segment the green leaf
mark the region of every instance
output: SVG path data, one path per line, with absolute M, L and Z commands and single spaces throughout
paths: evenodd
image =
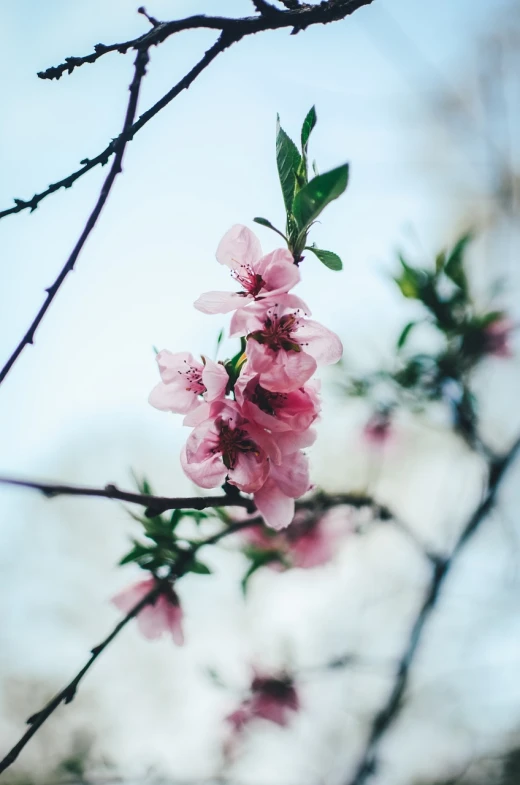
M 173 531 L 182 518 L 184 514 L 182 510 L 177 509 L 173 510 L 170 518 L 169 527 L 171 531 Z
M 209 567 L 201 562 L 197 561 L 198 560 L 193 560 L 189 565 L 187 572 L 190 572 L 202 575 L 208 575 L 213 574 Z
M 295 195 L 292 211 L 300 230 L 305 230 L 320 214 L 328 204 L 339 197 L 345 190 L 348 184 L 349 166 L 346 164 L 314 178 Z
M 248 556 L 251 560 L 251 564 L 244 575 L 241 582 L 242 594 L 246 595 L 249 582 L 252 576 L 262 567 L 275 561 L 285 565 L 283 555 L 275 550 L 261 550 L 254 547 L 244 549 L 244 554 Z
M 466 247 L 473 238 L 472 234 L 468 232 L 460 238 L 447 258 L 444 268 L 445 274 L 458 286 L 465 291 L 467 287 L 467 282 L 463 264 Z
M 325 266 L 334 271 L 341 271 L 343 268 L 342 260 L 338 255 L 332 252 L 320 249 L 314 246 L 310 246 L 305 249 L 312 251 Z
M 308 144 L 309 138 L 312 131 L 316 125 L 317 121 L 317 117 L 314 105 L 309 111 L 303 122 L 301 133 L 301 140 L 302 150 L 306 155 Z
M 269 228 L 278 234 L 282 237 L 287 241 L 286 236 L 269 221 L 267 219 L 260 217 L 254 217 L 253 221 L 265 227 Z
M 423 276 L 421 271 L 418 271 L 408 265 L 402 255 L 399 255 L 399 260 L 402 266 L 403 270 L 400 276 L 394 279 L 405 297 L 413 299 L 420 299 L 420 295 L 421 285 L 423 281 Z
M 119 567 L 139 560 L 144 556 L 149 556 L 151 559 L 151 550 L 147 547 L 135 541 L 134 542 L 134 546 L 119 562 Z
M 396 347 L 399 349 L 403 348 L 408 338 L 410 333 L 413 328 L 418 322 L 414 321 L 410 321 L 412 322 L 407 323 L 401 332 L 397 341 Z
M 278 116 L 277 121 L 276 152 L 277 165 L 283 197 L 287 214 L 291 213 L 296 187 L 296 174 L 301 164 L 301 157 L 294 143 L 281 127 Z
M 443 271 L 446 261 L 446 253 L 442 250 L 436 257 L 435 262 L 435 266 L 436 274 L 439 275 Z

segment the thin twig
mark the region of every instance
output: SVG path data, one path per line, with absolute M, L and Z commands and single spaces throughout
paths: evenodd
M 137 493 L 121 490 L 112 484 L 108 484 L 103 488 L 98 488 L 22 480 L 11 478 L 0 477 L 0 484 L 27 488 L 39 491 L 49 498 L 60 496 L 75 496 L 104 498 L 136 504 L 146 507 L 145 513 L 149 518 L 170 510 L 181 509 L 203 510 L 208 508 L 236 506 L 245 508 L 252 513 L 255 509 L 253 501 L 242 496 L 238 493 L 214 496 L 186 497 L 163 497 Z
M 115 51 L 125 53 L 132 49 L 160 44 L 170 36 L 181 31 L 200 28 L 220 30 L 222 34 L 217 42 L 188 74 L 129 129 L 124 138 L 128 141 L 156 114 L 183 90 L 188 87 L 216 56 L 229 46 L 245 37 L 260 32 L 292 27 L 293 32 L 318 24 L 324 24 L 344 18 L 363 6 L 371 4 L 374 0 L 329 0 L 317 6 L 302 6 L 293 3 L 291 9 L 274 14 L 234 19 L 199 15 L 180 20 L 160 23 L 138 38 L 110 45 L 98 44 L 93 53 L 83 57 L 69 57 L 62 64 L 37 74 L 41 79 L 59 79 L 64 72 L 70 73 L 78 66 L 94 62 L 105 54 Z M 122 141 L 122 134 L 114 140 L 97 156 L 83 160 L 81 168 L 51 185 L 28 200 L 15 199 L 15 206 L 0 211 L 0 219 L 27 209 L 34 211 L 42 200 L 61 188 L 69 188 L 82 176 L 98 165 L 105 165 L 115 151 L 115 146 Z
M 30 727 L 4 758 L 0 763 L 0 774 L 13 764 L 21 752 L 30 740 L 46 721 L 62 703 L 67 704 L 73 700 L 80 682 L 97 659 L 132 618 L 136 616 L 144 607 L 154 602 L 162 591 L 162 585 L 158 582 L 151 591 L 146 594 L 127 614 L 115 627 L 105 639 L 91 650 L 91 656 L 87 662 L 69 683 L 47 703 L 45 707 L 30 717 L 27 721 Z
M 432 571 L 432 577 L 419 611 L 412 625 L 405 650 L 398 664 L 394 683 L 386 704 L 376 715 L 373 720 L 366 745 L 357 768 L 350 781 L 350 785 L 363 785 L 376 770 L 377 764 L 377 749 L 381 738 L 399 715 L 403 706 L 403 699 L 409 680 L 410 670 L 421 642 L 425 627 L 435 608 L 445 581 L 458 557 L 495 504 L 502 479 L 515 460 L 520 450 L 520 439 L 518 439 L 503 459 L 496 460 L 491 466 L 487 494 L 465 526 L 450 556 L 445 559 L 438 559 Z
M 182 552 L 176 564 L 172 567 L 168 578 L 162 579 L 157 579 L 155 586 L 132 608 L 103 641 L 92 649 L 90 658 L 71 681 L 45 705 L 43 709 L 32 715 L 26 722 L 31 726 L 20 739 L 0 762 L 0 774 L 12 765 L 30 740 L 62 703 L 69 704 L 74 698 L 80 683 L 97 659 L 107 648 L 127 624 L 133 618 L 148 605 L 154 603 L 162 592 L 169 588 L 169 580 L 181 577 L 186 567 L 193 559 L 200 548 L 217 543 L 221 539 L 249 527 L 262 524 L 262 517 L 257 517 L 252 519 L 234 524 L 199 542 Z
M 47 296 L 24 336 L 0 372 L 0 385 L 25 347 L 34 342 L 34 335 L 39 325 L 66 277 L 73 269 L 81 251 L 94 227 L 102 211 L 117 176 L 122 170 L 122 163 L 125 149 L 128 138 L 126 134 L 133 124 L 136 112 L 141 83 L 146 71 L 146 67 L 149 58 L 147 49 L 138 50 L 134 66 L 134 76 L 129 89 L 130 94 L 121 136 L 114 147 L 115 157 L 108 175 L 103 184 L 98 199 L 81 235 L 67 261 L 53 284 L 46 290 Z

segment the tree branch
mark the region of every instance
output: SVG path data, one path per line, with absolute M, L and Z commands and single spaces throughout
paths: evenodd
M 486 517 L 495 505 L 500 485 L 506 473 L 515 460 L 520 450 L 520 439 L 518 439 L 505 456 L 491 464 L 487 494 L 465 526 L 450 556 L 445 559 L 438 559 L 433 568 L 431 580 L 419 611 L 411 627 L 407 645 L 398 664 L 394 684 L 385 706 L 377 713 L 373 720 L 364 752 L 349 785 L 363 785 L 377 769 L 377 748 L 382 737 L 399 715 L 403 707 L 403 698 L 408 685 L 410 671 L 419 647 L 427 623 L 435 608 L 445 581 L 458 557 Z
M 97 488 L 12 479 L 0 477 L 0 484 L 22 487 L 37 490 L 44 494 L 48 498 L 53 498 L 59 496 L 72 496 L 95 497 L 121 501 L 144 506 L 146 517 L 153 517 L 169 510 L 180 509 L 186 509 L 203 510 L 209 508 L 234 506 L 245 508 L 248 512 L 252 512 L 256 509 L 253 501 L 238 494 L 230 494 L 214 496 L 186 497 L 165 497 L 149 495 L 120 490 L 114 484 L 108 484 L 103 488 Z
M 290 27 L 295 32 L 316 24 L 324 24 L 344 18 L 363 6 L 371 4 L 374 0 L 329 0 L 316 6 L 301 6 L 292 2 L 290 11 L 276 10 L 276 16 L 272 14 L 235 19 L 199 15 L 180 20 L 160 23 L 138 38 L 110 45 L 98 44 L 93 53 L 82 57 L 69 57 L 61 64 L 38 74 L 41 79 L 58 79 L 65 73 L 71 73 L 75 68 L 87 63 L 93 63 L 105 54 L 116 51 L 125 54 L 128 50 L 160 44 L 173 34 L 192 29 L 218 29 L 222 34 L 217 43 L 207 52 L 199 63 L 171 90 L 140 118 L 138 122 L 127 132 L 125 140 L 129 140 L 159 111 L 191 84 L 194 80 L 221 51 L 245 37 L 260 32 Z M 69 188 L 87 172 L 99 165 L 105 165 L 115 151 L 115 146 L 123 139 L 121 134 L 107 146 L 99 155 L 82 161 L 83 166 L 71 174 L 52 184 L 46 189 L 27 200 L 15 199 L 15 205 L 0 212 L 0 219 L 27 209 L 34 211 L 42 200 L 61 188 Z
M 130 94 L 125 117 L 122 134 L 114 144 L 115 157 L 109 173 L 103 184 L 96 204 L 88 219 L 84 229 L 65 265 L 52 285 L 46 290 L 47 294 L 46 299 L 36 315 L 26 333 L 0 372 L 0 385 L 25 347 L 34 342 L 34 334 L 67 275 L 72 271 L 82 249 L 94 227 L 102 211 L 117 176 L 122 170 L 122 163 L 125 149 L 128 138 L 127 134 L 133 123 L 136 112 L 141 83 L 146 71 L 146 67 L 149 58 L 147 49 L 140 49 L 137 54 L 134 66 L 134 77 L 129 88 Z
M 167 579 L 156 579 L 156 584 L 125 616 L 105 639 L 91 650 L 91 656 L 74 678 L 39 711 L 27 719 L 30 727 L 21 738 L 0 762 L 0 774 L 12 765 L 30 740 L 62 703 L 69 704 L 74 698 L 80 683 L 97 659 L 101 655 L 128 623 L 132 619 L 149 604 L 153 604 L 163 592 L 169 588 L 169 580 L 181 577 L 185 568 L 194 557 L 199 549 L 204 546 L 214 544 L 220 540 L 243 529 L 261 523 L 262 519 L 260 517 L 235 524 L 197 543 L 182 553 L 176 564 L 171 570 Z
M 142 494 L 121 490 L 113 484 L 108 484 L 103 488 L 97 488 L 0 477 L 0 484 L 22 487 L 39 491 L 48 498 L 64 496 L 98 497 L 141 505 L 145 507 L 145 517 L 153 517 L 173 509 L 189 509 L 200 510 L 218 507 L 242 507 L 252 514 L 256 509 L 254 500 L 243 496 L 238 492 L 229 492 L 224 495 L 187 497 L 165 497 Z M 375 517 L 382 521 L 389 521 L 415 545 L 434 566 L 439 562 L 440 557 L 429 549 L 405 523 L 398 518 L 388 507 L 378 504 L 374 498 L 363 494 L 349 493 L 329 494 L 319 491 L 308 498 L 296 501 L 296 511 L 308 510 L 312 520 L 335 507 L 345 505 L 358 509 L 371 508 Z

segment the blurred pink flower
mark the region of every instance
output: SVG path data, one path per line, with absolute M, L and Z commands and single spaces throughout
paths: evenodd
M 260 550 L 276 552 L 282 557 L 284 562 L 296 568 L 309 569 L 327 564 L 334 556 L 345 536 L 355 532 L 351 509 L 344 506 L 338 506 L 328 511 L 318 518 L 309 520 L 305 510 L 298 511 L 289 527 L 282 531 L 270 535 L 268 529 L 260 526 L 242 530 L 242 536 L 247 542 Z M 284 567 L 276 560 L 267 564 L 270 569 L 278 571 Z
M 242 703 L 239 708 L 229 715 L 226 719 L 231 725 L 235 733 L 240 733 L 248 723 L 257 718 L 261 718 L 284 727 L 288 725 L 292 714 L 300 710 L 300 700 L 291 678 L 287 676 L 268 676 L 255 674 L 250 687 L 250 694 Z
M 375 447 L 382 447 L 388 442 L 392 435 L 392 422 L 391 413 L 386 411 L 375 411 L 371 416 L 363 428 L 363 435 L 365 440 L 371 445 Z
M 300 274 L 291 254 L 287 249 L 278 249 L 264 256 L 258 239 L 248 228 L 242 225 L 234 225 L 222 239 L 217 249 L 216 255 L 218 262 L 229 267 L 233 276 L 244 290 L 240 292 L 229 292 L 213 291 L 202 294 L 194 304 L 197 309 L 207 314 L 224 313 L 243 308 L 255 300 L 274 296 L 287 291 L 299 282 Z
M 510 343 L 511 334 L 515 327 L 515 325 L 512 320 L 505 316 L 499 318 L 487 326 L 484 330 L 484 353 L 503 358 L 508 358 L 513 356 L 513 352 Z
M 312 376 L 318 365 L 332 364 L 338 361 L 342 354 L 342 345 L 340 339 L 332 332 L 317 322 L 306 318 L 304 314 L 309 313 L 307 306 L 292 295 L 282 294 L 274 302 L 270 300 L 255 303 L 248 308 L 237 312 L 232 319 L 230 334 L 247 336 L 247 352 L 249 372 L 258 374 L 259 382 L 263 388 L 273 392 L 288 393 L 301 388 Z
M 137 615 L 138 628 L 144 637 L 151 640 L 160 638 L 164 633 L 170 634 L 174 642 L 180 646 L 184 643 L 182 624 L 183 614 L 177 595 L 171 587 L 167 587 L 151 604 L 145 606 Z M 112 603 L 120 610 L 125 613 L 130 612 L 147 594 L 153 590 L 156 583 L 155 578 L 150 578 L 127 588 L 112 598 Z
M 205 357 L 204 363 L 196 361 L 189 352 L 172 353 L 167 350 L 162 350 L 156 357 L 162 381 L 155 386 L 149 397 L 149 403 L 157 409 L 185 414 L 199 407 L 202 403 L 201 395 L 208 403 L 224 398 L 229 378 L 227 372 L 223 366 Z

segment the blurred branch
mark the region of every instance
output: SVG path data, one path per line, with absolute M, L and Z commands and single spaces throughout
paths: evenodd
M 162 579 L 156 578 L 156 584 L 125 616 L 105 639 L 91 650 L 91 656 L 74 678 L 39 711 L 27 719 L 27 723 L 30 727 L 21 738 L 0 762 L 0 774 L 12 765 L 30 740 L 60 705 L 70 703 L 74 698 L 80 683 L 97 659 L 101 655 L 128 623 L 133 618 L 148 605 L 153 604 L 162 593 L 166 593 L 169 589 L 171 580 L 181 577 L 186 568 L 193 560 L 199 549 L 207 545 L 215 544 L 220 540 L 245 528 L 260 524 L 263 520 L 260 517 L 237 523 L 195 544 L 183 551 L 167 577 Z
M 377 748 L 382 737 L 399 715 L 403 707 L 403 699 L 409 680 L 410 670 L 420 644 L 425 627 L 436 606 L 443 586 L 458 557 L 486 517 L 494 507 L 502 480 L 520 452 L 520 437 L 515 442 L 506 455 L 490 464 L 488 488 L 485 497 L 466 524 L 450 556 L 445 559 L 438 559 L 433 569 L 431 580 L 420 609 L 411 628 L 407 645 L 398 664 L 395 681 L 386 703 L 373 719 L 366 746 L 354 775 L 348 785 L 363 785 L 377 769 Z
M 94 52 L 86 56 L 66 58 L 65 62 L 37 74 L 41 79 L 59 79 L 65 72 L 70 73 L 77 67 L 87 63 L 92 63 L 108 52 L 116 51 L 124 54 L 131 49 L 145 49 L 160 44 L 173 34 L 189 29 L 210 29 L 222 31 L 218 40 L 205 54 L 199 63 L 137 121 L 109 144 L 100 154 L 90 159 L 84 159 L 82 168 L 52 184 L 45 190 L 36 194 L 29 200 L 15 199 L 15 206 L 0 212 L 0 219 L 27 209 L 34 211 L 43 199 L 63 187 L 68 188 L 85 173 L 99 165 L 105 165 L 121 143 L 131 140 L 140 129 L 183 90 L 187 88 L 218 54 L 243 38 L 260 32 L 290 27 L 294 33 L 316 24 L 325 24 L 343 19 L 361 7 L 371 4 L 374 0 L 327 0 L 316 6 L 302 6 L 294 2 L 286 2 L 287 10 L 279 10 L 273 7 L 269 14 L 264 13 L 259 16 L 236 19 L 198 15 L 175 21 L 159 23 L 147 33 L 135 39 L 109 45 L 97 44 Z
M 134 66 L 134 76 L 129 88 L 130 93 L 122 133 L 114 143 L 114 149 L 115 157 L 109 173 L 103 184 L 96 204 L 88 219 L 81 235 L 66 263 L 52 285 L 46 290 L 47 296 L 27 331 L 0 372 L 0 385 L 5 378 L 13 365 L 26 346 L 34 343 L 34 335 L 44 316 L 66 277 L 73 269 L 81 251 L 90 234 L 94 228 L 106 202 L 117 176 L 122 170 L 122 162 L 127 142 L 129 138 L 127 134 L 134 121 L 142 79 L 145 75 L 149 58 L 147 48 L 138 50 Z

